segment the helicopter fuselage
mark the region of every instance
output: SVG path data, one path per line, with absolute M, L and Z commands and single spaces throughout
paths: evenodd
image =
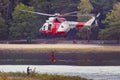
M 69 30 L 76 27 L 76 28 L 83 27 L 84 26 L 84 22 L 78 22 L 70 21 L 66 21 L 66 19 L 65 18 L 51 17 L 47 20 L 46 21 L 40 29 L 40 32 L 53 35 L 57 34 L 61 35 L 65 35 Z
M 54 34 L 59 34 L 64 36 L 69 30 L 75 28 L 88 27 L 88 30 L 90 26 L 91 27 L 94 22 L 95 22 L 97 26 L 97 20 L 96 20 L 100 15 L 100 13 L 99 13 L 95 16 L 91 16 L 92 18 L 86 22 L 80 22 L 70 21 L 66 21 L 66 19 L 61 17 L 70 16 L 75 16 L 70 14 L 74 14 L 78 12 L 76 11 L 63 14 L 56 13 L 54 14 L 49 14 L 37 12 L 22 10 L 20 11 L 25 12 L 36 14 L 45 16 L 49 16 L 49 19 L 47 20 L 46 21 L 40 29 L 39 31 L 42 33 L 56 35 Z

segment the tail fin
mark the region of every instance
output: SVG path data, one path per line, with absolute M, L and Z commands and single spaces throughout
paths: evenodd
M 96 17 L 93 16 L 90 20 L 85 23 L 85 26 L 91 26 L 94 22 L 100 15 L 100 13 L 98 13 Z

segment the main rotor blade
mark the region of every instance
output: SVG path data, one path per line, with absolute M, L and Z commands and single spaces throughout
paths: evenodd
M 88 16 L 92 17 L 94 15 L 90 14 L 85 14 L 81 15 L 71 15 L 61 16 L 64 17 L 79 17 L 77 16 L 84 17 L 90 17 Z
M 65 15 L 67 16 L 62 16 L 65 17 L 77 17 L 77 15 Z
M 73 11 L 75 12 L 64 13 L 66 14 L 61 14 L 61 16 L 66 16 L 77 13 L 77 11 Z
M 76 16 L 85 17 L 94 17 L 94 15 L 92 14 L 79 14 Z
M 55 16 L 55 15 L 43 13 L 30 11 L 22 10 L 20 11 L 31 13 L 40 15 L 49 16 Z

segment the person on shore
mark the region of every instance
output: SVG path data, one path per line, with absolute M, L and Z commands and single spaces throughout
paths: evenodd
M 30 75 L 30 70 L 31 70 L 29 66 L 27 68 L 27 75 Z

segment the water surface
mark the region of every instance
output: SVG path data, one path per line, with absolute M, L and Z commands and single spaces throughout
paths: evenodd
M 65 75 L 74 76 L 78 76 L 87 78 L 97 80 L 120 80 L 120 66 L 76 66 L 60 65 L 13 65 L 15 66 L 11 65 L 0 65 L 0 71 L 9 72 L 26 72 L 26 68 L 29 66 L 32 70 L 34 70 L 39 73 L 55 74 Z

